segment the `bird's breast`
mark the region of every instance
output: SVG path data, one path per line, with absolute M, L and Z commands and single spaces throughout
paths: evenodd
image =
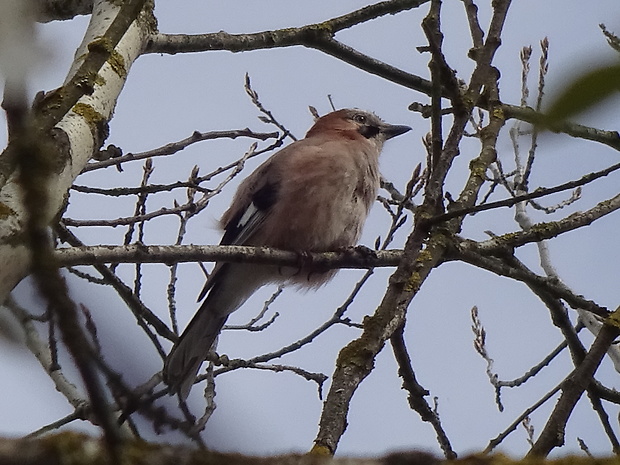
M 274 247 L 292 250 L 325 251 L 355 245 L 359 238 L 370 208 L 376 196 L 379 183 L 378 168 L 364 162 L 346 163 L 333 157 L 331 160 L 319 161 L 306 167 L 306 171 L 297 171 L 281 180 L 279 195 L 286 196 L 287 202 L 278 202 L 274 205 L 264 226 L 265 243 Z M 324 163 L 318 170 L 316 163 Z

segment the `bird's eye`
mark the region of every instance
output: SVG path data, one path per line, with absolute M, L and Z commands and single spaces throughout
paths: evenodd
M 357 114 L 353 116 L 353 120 L 358 123 L 363 124 L 364 124 L 367 122 L 367 118 L 365 115 L 361 114 Z

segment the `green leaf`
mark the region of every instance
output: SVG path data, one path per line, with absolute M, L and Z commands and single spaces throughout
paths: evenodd
M 620 64 L 616 65 L 598 68 L 581 76 L 568 85 L 558 97 L 551 104 L 547 112 L 547 123 L 551 125 L 564 120 L 572 116 L 582 112 L 602 101 L 614 92 L 620 91 Z

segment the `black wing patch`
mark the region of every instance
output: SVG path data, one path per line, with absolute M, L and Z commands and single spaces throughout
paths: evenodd
M 225 227 L 225 232 L 219 245 L 243 245 L 262 224 L 270 209 L 276 200 L 279 187 L 277 183 L 267 183 L 253 194 L 251 201 L 247 208 L 238 212 L 229 222 Z M 227 268 L 228 263 L 218 263 L 209 277 L 198 297 L 198 301 L 202 300 L 217 281 L 217 277 L 225 273 Z
M 265 211 L 265 210 L 269 210 L 271 206 L 275 203 L 277 196 L 279 186 L 275 183 L 267 183 L 261 188 L 255 192 L 252 198 L 252 201 L 255 205 L 257 209 Z
M 248 237 L 252 234 L 261 223 L 271 207 L 274 204 L 277 197 L 278 187 L 277 183 L 267 183 L 253 194 L 251 201 L 247 208 L 238 212 L 225 227 L 225 231 L 220 244 L 223 245 L 243 245 Z

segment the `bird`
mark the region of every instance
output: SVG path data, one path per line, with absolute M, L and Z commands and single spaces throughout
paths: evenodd
M 387 124 L 373 113 L 357 109 L 340 109 L 318 118 L 304 137 L 276 152 L 240 183 L 231 203 L 220 220 L 223 233 L 220 245 L 263 246 L 302 253 L 340 250 L 356 245 L 380 185 L 379 157 L 385 141 L 409 131 L 411 126 Z M 256 290 L 269 283 L 291 284 L 303 289 L 318 288 L 334 276 L 338 270 L 318 271 L 310 266 L 288 267 L 250 263 L 233 263 L 217 262 L 198 298 L 201 305 L 165 360 L 162 377 L 171 395 L 178 394 L 181 399 L 187 399 L 201 365 L 205 361 L 229 315 L 240 307 Z

